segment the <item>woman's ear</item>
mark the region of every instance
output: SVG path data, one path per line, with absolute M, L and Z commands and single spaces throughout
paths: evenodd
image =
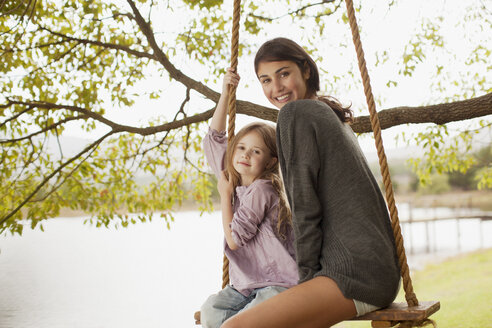
M 303 77 L 306 81 L 307 80 L 310 78 L 310 68 L 306 61 L 304 64 L 303 71 Z

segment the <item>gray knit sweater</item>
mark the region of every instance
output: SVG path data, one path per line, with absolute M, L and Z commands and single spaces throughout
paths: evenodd
M 280 111 L 277 124 L 277 143 L 279 151 L 279 159 L 288 199 L 292 209 L 295 238 L 295 245 L 300 281 L 305 281 L 321 275 L 329 277 L 335 281 L 345 297 L 381 307 L 389 305 L 396 295 L 400 277 L 393 235 L 386 205 L 376 181 L 369 169 L 365 158 L 350 127 L 342 123 L 330 107 L 322 102 L 314 100 L 299 100 L 285 105 Z

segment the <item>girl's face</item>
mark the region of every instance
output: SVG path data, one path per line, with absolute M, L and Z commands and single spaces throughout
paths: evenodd
M 302 72 L 296 63 L 291 61 L 274 61 L 272 62 L 260 62 L 258 66 L 257 75 L 263 89 L 263 91 L 268 100 L 275 106 L 280 109 L 286 104 L 292 101 L 313 97 L 315 95 L 308 95 L 306 83 L 310 75 L 309 68 L 304 72 Z
M 276 164 L 277 158 L 271 156 L 269 151 L 262 138 L 257 132 L 251 131 L 242 137 L 237 144 L 233 156 L 233 168 L 240 174 L 242 185 L 247 186 L 249 185 L 257 178 L 268 168 Z

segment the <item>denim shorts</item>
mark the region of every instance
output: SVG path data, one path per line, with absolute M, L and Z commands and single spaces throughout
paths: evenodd
M 361 316 L 367 313 L 380 309 L 381 307 L 362 302 L 354 299 L 353 301 L 355 305 L 357 313 L 357 316 Z
M 357 316 L 361 316 L 365 314 L 382 308 L 383 307 L 380 307 L 362 302 L 354 299 L 354 301 L 353 299 L 356 308 L 357 314 Z M 401 278 L 396 292 L 395 297 L 397 296 L 401 286 Z

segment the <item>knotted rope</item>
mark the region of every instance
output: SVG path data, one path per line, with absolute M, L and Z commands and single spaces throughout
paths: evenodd
M 233 15 L 232 34 L 231 41 L 231 68 L 237 73 L 238 60 L 239 38 L 240 7 L 241 0 L 234 0 Z M 228 125 L 228 145 L 230 145 L 234 137 L 235 132 L 236 104 L 236 86 L 229 85 L 229 93 L 228 112 L 229 116 Z M 229 260 L 224 253 L 223 265 L 222 288 L 225 288 L 229 282 Z
M 405 293 L 406 302 L 410 306 L 418 306 L 418 301 L 414 292 L 407 262 L 400 226 L 397 209 L 395 203 L 392 185 L 381 135 L 381 128 L 374 101 L 368 73 L 365 60 L 354 10 L 352 0 L 346 0 L 346 5 L 355 48 L 356 48 L 359 69 L 361 73 L 366 99 L 370 114 L 370 119 L 375 139 L 376 146 L 379 159 L 380 168 L 385 188 L 386 198 L 390 212 L 391 222 L 396 244 L 397 252 Z

